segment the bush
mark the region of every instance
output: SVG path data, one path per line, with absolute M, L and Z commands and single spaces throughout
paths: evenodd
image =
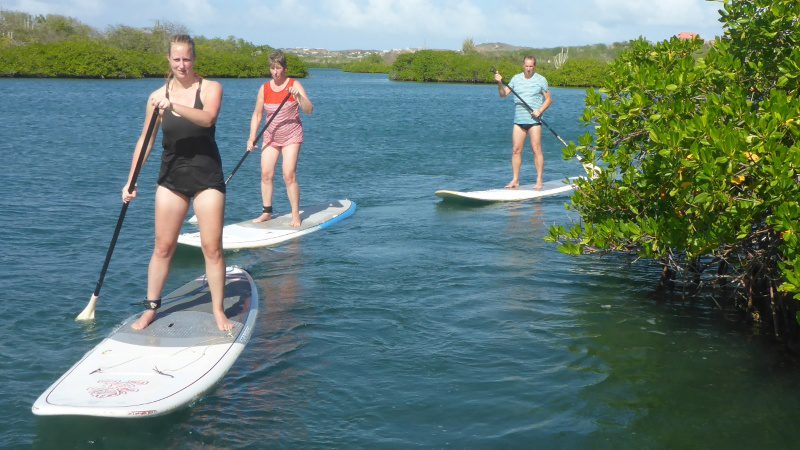
M 391 70 L 391 65 L 386 63 L 380 55 L 372 53 L 361 60 L 345 64 L 342 66 L 342 70 L 346 72 L 369 73 L 384 73 L 388 74 Z
M 494 83 L 493 69 L 498 70 L 508 82 L 514 74 L 522 72 L 522 60 L 498 55 L 485 55 L 474 53 L 465 54 L 451 51 L 441 51 L 425 50 L 399 55 L 390 72 L 391 79 L 400 81 Z M 539 72 L 548 79 L 550 86 L 598 86 L 602 81 L 608 67 L 606 63 L 592 60 L 570 60 L 560 69 L 538 67 Z
M 0 76 L 23 77 L 137 78 L 144 77 L 162 77 L 169 70 L 165 55 L 168 49 L 168 37 L 173 34 L 187 32 L 184 26 L 168 23 L 158 23 L 150 29 L 136 29 L 124 26 L 110 27 L 105 37 L 74 19 L 58 16 L 34 17 L 29 14 L 1 11 L 0 29 L 4 37 L 0 44 Z M 199 36 L 194 38 L 198 55 L 197 72 L 208 77 L 265 77 L 269 75 L 268 56 L 273 48 L 266 46 L 256 46 L 243 40 L 230 37 L 226 39 L 209 39 Z M 294 77 L 304 77 L 308 75 L 308 70 L 304 62 L 294 55 L 287 54 L 288 75 Z
M 583 223 L 570 228 L 552 227 L 549 240 L 561 243 L 560 249 L 568 253 L 622 251 L 662 262 L 666 281 L 679 273 L 696 288 L 703 284 L 701 275 L 708 275 L 713 286 L 734 286 L 738 305 L 755 317 L 773 324 L 775 336 L 797 335 L 797 303 L 790 298 L 800 299 L 800 248 L 797 236 L 800 222 L 800 82 L 800 28 L 800 4 L 792 0 L 759 0 L 727 3 L 722 17 L 726 32 L 702 58 L 697 57 L 703 50 L 703 42 L 671 40 L 653 45 L 640 39 L 611 65 L 600 91 L 588 90 L 583 121 L 596 129 L 565 150 L 565 158 L 579 155 L 590 161 L 600 160 L 605 169 L 599 178 L 582 184 L 572 198 L 571 207 L 579 212 Z

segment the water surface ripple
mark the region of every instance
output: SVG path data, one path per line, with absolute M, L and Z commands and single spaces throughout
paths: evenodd
M 306 137 L 298 173 L 305 205 L 345 197 L 358 202 L 358 213 L 334 227 L 275 248 L 227 254 L 227 262 L 249 268 L 257 282 L 264 306 L 251 342 L 221 384 L 193 406 L 166 417 L 132 421 L 74 417 L 36 418 L 29 407 L 42 391 L 137 308 L 130 303 L 142 298 L 152 235 L 152 201 L 157 164 L 147 164 L 140 180 L 140 197 L 130 209 L 103 289 L 94 325 L 73 322 L 93 290 L 119 210 L 119 195 L 144 118 L 144 99 L 160 80 L 109 81 L 0 79 L 0 148 L 5 163 L 0 167 L 0 241 L 3 343 L 0 347 L 0 448 L 251 448 L 527 448 L 786 448 L 796 443 L 790 428 L 799 421 L 796 365 L 775 352 L 768 341 L 740 329 L 703 302 L 678 302 L 654 296 L 655 268 L 612 257 L 566 257 L 542 241 L 550 224 L 569 224 L 576 217 L 563 209 L 566 197 L 510 205 L 454 206 L 439 203 L 432 193 L 439 188 L 474 189 L 505 185 L 509 178 L 511 102 L 498 99 L 494 86 L 394 83 L 381 76 L 315 70 L 303 82 L 317 108 L 306 120 Z M 255 95 L 261 80 L 222 80 L 226 92 L 217 131 L 225 167 L 229 171 L 242 154 Z M 229 185 L 227 221 L 245 220 L 260 211 L 257 157 L 251 157 Z M 549 122 L 565 139 L 574 140 L 587 131 L 579 125 L 584 91 L 554 88 Z M 173 289 L 203 272 L 201 256 L 197 250 L 180 249 L 167 287 Z M 582 172 L 578 162 L 561 160 L 559 143 L 546 132 L 544 142 L 549 177 L 575 176 Z M 275 209 L 287 211 L 284 186 L 277 182 Z M 526 150 L 523 182 L 533 181 L 530 150 Z

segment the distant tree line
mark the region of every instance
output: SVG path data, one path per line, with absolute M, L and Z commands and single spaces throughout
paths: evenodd
M 498 71 L 508 80 L 515 74 L 521 72 L 523 56 L 515 54 L 488 54 L 433 50 L 425 50 L 400 55 L 391 67 L 389 74 L 391 79 L 401 81 L 440 82 L 494 83 L 493 69 Z M 570 87 L 588 87 L 601 85 L 608 67 L 608 63 L 596 60 L 569 60 L 561 67 L 557 69 L 546 63 L 542 64 L 542 58 L 537 57 L 537 71 L 547 78 L 550 85 Z
M 184 25 L 156 22 L 153 27 L 140 29 L 126 26 L 109 27 L 105 32 L 100 32 L 72 18 L 57 15 L 35 16 L 23 12 L 0 11 L 0 77 L 69 77 L 92 78 L 135 78 L 164 76 L 168 69 L 165 57 L 168 50 L 169 35 L 187 33 Z M 239 78 L 264 77 L 269 75 L 267 56 L 274 50 L 268 46 L 257 46 L 243 40 L 232 37 L 225 39 L 194 36 L 198 57 L 196 71 L 204 76 L 221 78 L 228 77 Z M 308 73 L 307 65 L 298 57 L 287 53 L 290 77 L 305 77 Z
M 401 81 L 438 82 L 494 83 L 492 69 L 496 69 L 508 80 L 515 74 L 521 72 L 523 57 L 533 54 L 537 59 L 537 71 L 547 78 L 549 85 L 567 87 L 600 87 L 608 73 L 609 65 L 623 52 L 629 49 L 632 43 L 599 44 L 588 46 L 543 49 L 523 48 L 508 49 L 498 45 L 498 50 L 492 50 L 492 44 L 475 45 L 472 39 L 465 39 L 461 52 L 440 50 L 425 50 L 399 55 L 393 64 L 383 66 L 391 79 Z M 711 44 L 702 43 L 696 56 L 707 54 Z
M 170 34 L 188 33 L 183 25 L 158 21 L 151 28 L 136 28 L 118 25 L 101 32 L 73 18 L 57 15 L 33 15 L 22 12 L 0 11 L 0 77 L 57 77 L 124 78 L 159 77 L 166 73 L 167 66 L 164 59 Z M 600 86 L 608 71 L 608 64 L 629 47 L 631 43 L 598 44 L 589 46 L 538 49 L 510 47 L 499 44 L 476 44 L 469 38 L 464 41 L 461 51 L 427 50 L 389 55 L 371 54 L 357 61 L 333 61 L 322 64 L 304 61 L 299 55 L 287 54 L 290 77 L 304 77 L 308 75 L 308 66 L 338 68 L 348 72 L 385 73 L 394 81 L 493 83 L 492 68 L 496 68 L 508 79 L 520 71 L 523 57 L 532 53 L 538 58 L 537 70 L 544 75 L 552 86 L 581 87 Z M 243 78 L 268 76 L 267 55 L 274 50 L 268 46 L 258 46 L 231 36 L 225 39 L 195 36 L 198 54 L 197 71 L 205 76 Z
M 386 71 L 393 80 L 404 81 L 439 82 L 494 83 L 493 69 L 497 70 L 508 80 L 515 74 L 521 72 L 523 58 L 531 54 L 537 58 L 537 71 L 546 77 L 550 85 L 568 87 L 591 87 L 600 86 L 608 71 L 609 63 L 630 46 L 630 43 L 599 44 L 588 46 L 557 48 L 521 48 L 498 44 L 485 44 L 477 45 L 469 38 L 464 40 L 461 51 L 425 50 L 399 55 L 391 66 L 387 66 Z
M 362 60 L 347 63 L 341 66 L 341 69 L 346 72 L 371 73 L 389 73 L 392 66 L 387 62 L 384 59 L 381 55 L 374 53 L 360 59 Z

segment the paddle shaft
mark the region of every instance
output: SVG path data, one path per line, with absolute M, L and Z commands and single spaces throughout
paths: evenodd
M 280 110 L 283 106 L 288 100 L 291 94 L 287 94 L 285 98 L 284 98 L 270 118 L 267 121 L 258 134 L 253 144 L 254 147 L 258 139 L 263 135 L 267 128 L 275 118 Z M 238 170 L 247 157 L 251 152 L 250 150 L 247 150 L 241 158 L 228 177 L 225 181 L 226 185 Z
M 586 163 L 581 156 L 577 155 L 575 156 L 583 166 L 587 173 L 594 174 L 596 175 L 600 170 L 598 167 L 590 163 Z M 547 123 L 541 116 L 536 118 L 561 142 L 564 147 L 569 147 L 565 140 L 560 137 Z M 509 84 L 502 80 L 502 82 L 521 102 L 532 114 L 533 108 L 528 105 L 526 101 L 520 97 Z M 492 72 L 496 73 L 495 69 L 492 69 Z
M 501 82 L 505 85 L 521 102 L 528 111 L 532 113 L 534 111 L 532 107 L 519 95 L 518 95 L 510 85 L 504 81 Z M 540 121 L 566 148 L 568 145 L 565 140 L 560 137 L 547 123 L 541 116 L 535 118 Z
M 99 277 L 93 296 L 98 297 L 103 284 L 106 273 L 118 238 L 122 227 L 122 225 L 130 202 L 123 202 L 112 238 Z M 128 192 L 132 193 L 135 187 L 145 156 L 154 129 L 159 116 L 159 108 L 154 108 L 147 130 L 134 170 L 130 183 L 128 187 Z

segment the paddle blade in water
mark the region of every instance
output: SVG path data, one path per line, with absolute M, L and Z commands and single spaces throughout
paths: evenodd
M 76 317 L 75 321 L 90 321 L 95 320 L 95 312 L 98 296 L 93 294 L 90 299 L 87 305 L 81 313 Z

